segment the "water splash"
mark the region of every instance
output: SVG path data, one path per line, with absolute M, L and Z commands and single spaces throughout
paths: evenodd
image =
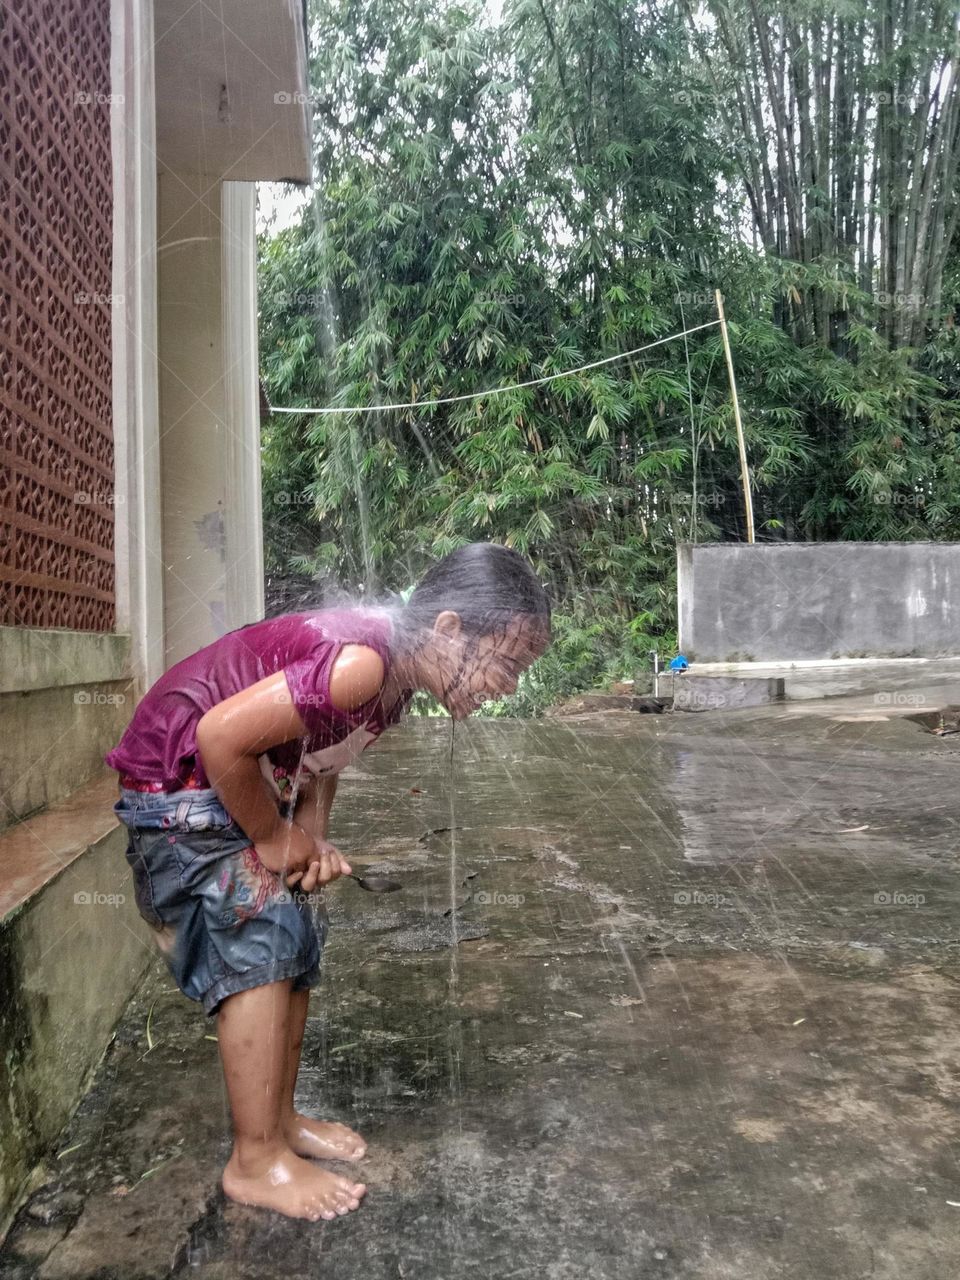
M 449 911 L 450 931 L 449 965 L 447 983 L 447 997 L 450 1014 L 448 1048 L 448 1076 L 451 1096 L 458 1100 L 461 1094 L 461 1067 L 463 1056 L 463 1037 L 460 1013 L 460 995 L 458 915 L 458 878 L 457 829 L 455 795 L 455 722 L 451 717 L 447 780 L 449 815 L 449 881 L 450 907 Z
M 450 723 L 450 732 L 447 787 L 449 812 L 450 857 L 449 878 L 450 900 L 451 944 L 452 954 L 455 958 L 458 939 L 457 926 L 457 841 L 455 791 L 455 731 L 456 723 L 451 716 Z

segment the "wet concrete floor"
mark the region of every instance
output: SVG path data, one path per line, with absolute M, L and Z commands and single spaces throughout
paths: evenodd
M 402 878 L 405 892 L 377 899 L 347 881 L 327 893 L 333 926 L 305 1040 L 300 1105 L 358 1126 L 369 1139 L 364 1207 L 344 1220 L 310 1225 L 225 1202 L 216 1181 L 230 1144 L 212 1023 L 175 991 L 158 963 L 127 1011 L 94 1086 L 50 1161 L 50 1180 L 18 1220 L 0 1257 L 0 1273 L 14 1280 L 131 1280 L 135 1278 L 404 1280 L 649 1277 L 941 1280 L 960 1266 L 960 1064 L 959 735 L 937 738 L 905 719 L 846 718 L 841 698 L 826 706 L 656 717 L 614 713 L 530 724 L 479 720 L 457 730 L 455 860 L 448 828 L 448 722 L 412 722 L 386 736 L 341 783 L 332 835 L 356 863 Z

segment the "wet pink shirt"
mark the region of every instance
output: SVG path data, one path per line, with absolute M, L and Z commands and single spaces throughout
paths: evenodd
M 307 738 L 278 745 L 260 757 L 261 770 L 275 792 L 281 796 L 300 765 L 316 775 L 336 773 L 352 761 L 391 724 L 398 722 L 412 695 L 404 694 L 395 706 L 385 711 L 378 697 L 352 712 L 339 711 L 330 701 L 329 680 L 332 666 L 345 644 L 363 644 L 378 652 L 388 672 L 391 664 L 392 623 L 388 613 L 374 610 L 334 609 L 286 615 L 250 625 L 225 635 L 168 670 L 143 697 L 118 745 L 105 757 L 107 764 L 129 778 L 172 790 L 184 785 L 192 770 L 198 786 L 209 786 L 196 745 L 196 727 L 207 709 L 282 669 L 295 706 L 307 730 Z

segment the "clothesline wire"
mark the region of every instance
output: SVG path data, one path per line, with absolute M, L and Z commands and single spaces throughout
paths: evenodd
M 717 319 L 670 335 L 640 347 L 585 364 L 573 369 L 540 378 L 451 397 L 402 403 L 377 405 L 323 407 L 268 407 L 271 414 L 329 415 L 342 414 L 369 413 L 426 408 L 488 398 L 505 392 L 533 387 L 571 376 L 640 354 L 679 338 L 719 325 L 721 320 Z

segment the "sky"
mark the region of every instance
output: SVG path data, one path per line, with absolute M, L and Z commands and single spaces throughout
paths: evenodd
M 264 231 L 272 218 L 274 219 L 272 230 L 276 233 L 295 222 L 300 211 L 310 197 L 310 192 L 302 189 L 285 191 L 286 183 L 259 182 L 257 186 L 258 192 L 257 233 Z

